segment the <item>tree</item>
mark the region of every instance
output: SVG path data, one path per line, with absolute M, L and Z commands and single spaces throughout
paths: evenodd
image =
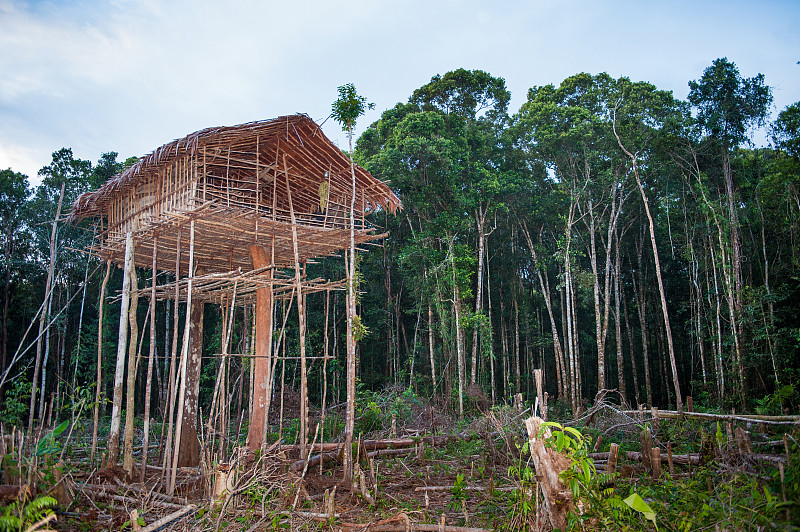
M 47 278 L 45 284 L 44 302 L 39 318 L 39 334 L 37 341 L 36 357 L 28 423 L 29 434 L 33 428 L 34 410 L 38 381 L 41 373 L 39 415 L 43 415 L 46 378 L 46 371 L 50 345 L 49 338 L 50 329 L 45 327 L 50 314 L 53 290 L 53 278 L 57 256 L 57 236 L 57 228 L 64 200 L 70 205 L 81 191 L 85 190 L 88 176 L 91 170 L 91 162 L 73 158 L 72 149 L 63 148 L 53 153 L 51 164 L 41 169 L 38 174 L 43 178 L 34 198 L 33 207 L 40 206 L 36 212 L 52 221 L 49 239 L 40 239 L 47 243 L 49 250 L 49 262 Z M 50 208 L 54 201 L 57 205 L 54 213 Z M 56 202 L 54 190 L 59 190 Z
M 773 129 L 773 136 L 776 146 L 795 158 L 800 159 L 800 102 L 795 102 L 782 111 L 775 122 Z
M 30 193 L 26 176 L 10 169 L 0 171 L 0 233 L 3 239 L 3 254 L 5 270 L 3 298 L 2 333 L 2 346 L 0 346 L 0 371 L 5 370 L 8 348 L 8 316 L 12 268 L 11 260 L 16 240 L 15 236 L 23 220 L 23 207 Z
M 368 103 L 365 97 L 358 95 L 353 84 L 346 84 L 338 87 L 339 98 L 333 103 L 331 116 L 336 120 L 347 134 L 349 146 L 349 155 L 351 166 L 352 192 L 349 216 L 350 220 L 350 241 L 347 270 L 347 326 L 346 331 L 347 353 L 347 400 L 344 461 L 345 479 L 349 482 L 352 478 L 353 469 L 352 442 L 354 434 L 356 369 L 356 341 L 354 335 L 354 323 L 357 318 L 356 314 L 355 277 L 356 252 L 355 243 L 355 224 L 356 180 L 353 156 L 353 130 L 359 117 L 368 109 L 374 108 L 374 104 Z
M 771 89 L 765 85 L 763 73 L 751 78 L 742 78 L 736 65 L 725 57 L 714 61 L 710 67 L 706 68 L 700 81 L 689 81 L 690 91 L 688 97 L 689 102 L 697 108 L 697 121 L 716 144 L 721 155 L 721 165 L 727 202 L 730 237 L 733 303 L 732 329 L 742 403 L 744 400 L 744 373 L 742 359 L 742 326 L 743 290 L 741 240 L 739 232 L 737 189 L 731 167 L 732 150 L 748 139 L 750 127 L 764 125 L 772 100 Z

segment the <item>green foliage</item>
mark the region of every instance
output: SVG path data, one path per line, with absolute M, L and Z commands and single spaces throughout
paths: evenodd
M 747 131 L 751 126 L 763 124 L 772 101 L 771 89 L 765 85 L 763 73 L 751 78 L 742 78 L 736 65 L 726 58 L 713 60 L 713 64 L 704 70 L 701 80 L 689 82 L 690 91 L 688 97 L 689 102 L 698 108 L 698 121 L 709 134 L 723 141 L 726 146 L 736 146 L 746 138 Z
M 795 388 L 793 384 L 788 384 L 779 388 L 774 392 L 765 396 L 761 399 L 756 400 L 757 405 L 756 409 L 759 414 L 766 415 L 781 415 L 783 410 L 784 405 L 792 404 L 792 399 L 795 398 Z
M 623 502 L 635 511 L 641 514 L 657 528 L 656 524 L 655 513 L 647 503 L 636 493 L 632 493 L 630 496 L 623 500 Z
M 57 505 L 57 501 L 53 497 L 47 496 L 41 496 L 29 502 L 27 500 L 15 501 L 4 507 L 0 516 L 0 531 L 7 532 L 20 532 L 28 529 L 31 525 L 53 513 L 52 508 Z
M 3 407 L 0 413 L 0 421 L 7 425 L 20 427 L 25 422 L 24 418 L 28 412 L 31 389 L 31 383 L 21 376 L 12 382 L 10 388 L 6 392 L 3 403 Z
M 450 510 L 458 511 L 462 510 L 468 498 L 468 493 L 466 489 L 466 482 L 462 473 L 458 473 L 454 482 L 454 486 L 450 489 L 452 497 L 447 506 Z
M 46 435 L 37 443 L 35 453 L 39 457 L 58 453 L 61 449 L 61 446 L 57 439 L 69 426 L 69 420 L 65 420 Z
M 374 103 L 367 103 L 366 98 L 357 94 L 355 86 L 351 83 L 338 87 L 339 98 L 333 103 L 331 116 L 339 123 L 344 131 L 351 135 L 357 120 L 368 109 L 374 109 Z
M 800 158 L 800 101 L 790 105 L 780 113 L 773 127 L 773 135 L 776 146 L 782 149 L 795 158 Z

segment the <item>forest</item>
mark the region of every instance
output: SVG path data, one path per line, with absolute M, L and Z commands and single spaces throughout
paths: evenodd
M 503 77 L 461 69 L 437 75 L 367 127 L 347 156 L 391 187 L 403 203 L 396 216 L 380 208 L 366 219 L 382 238 L 360 248 L 354 269 L 357 291 L 355 432 L 363 465 L 361 504 L 376 506 L 389 518 L 363 530 L 559 529 L 553 514 L 547 526 L 540 521 L 539 494 L 524 494 L 536 456 L 536 436 L 521 423 L 524 412 L 550 413 L 546 429 L 565 435 L 554 448 L 579 463 L 560 476 L 591 511 L 570 511 L 569 527 L 678 530 L 722 523 L 723 529 L 800 527 L 798 449 L 800 358 L 800 102 L 775 111 L 768 79 L 740 72 L 735 63 L 721 57 L 690 81 L 686 102 L 646 82 L 582 72 L 555 84 L 530 87 L 525 103 L 514 113 Z M 4 453 L 18 445 L 17 480 L 22 485 L 23 447 L 33 441 L 41 471 L 49 459 L 73 455 L 86 476 L 102 457 L 112 405 L 123 272 L 88 252 L 100 236 L 92 222 L 67 219 L 78 195 L 95 189 L 137 161 L 109 150 L 95 162 L 75 158 L 70 148 L 61 148 L 39 172 L 40 185 L 32 189 L 27 177 L 10 169 L 0 171 L 0 226 L 3 272 L 0 398 Z M 279 310 L 285 329 L 275 348 L 283 353 L 270 420 L 270 444 L 292 446 L 298 433 L 301 342 L 309 354 L 307 395 L 320 437 L 306 428 L 315 441 L 335 441 L 345 427 L 338 414 L 346 402 L 347 301 L 343 290 L 307 297 L 304 332 L 299 331 L 296 306 Z M 218 354 L 252 350 L 252 310 L 205 305 L 197 434 L 212 447 L 203 468 L 223 461 L 247 431 L 252 359 L 232 356 L 226 365 Z M 139 440 L 146 419 L 153 463 L 157 464 L 168 416 L 170 363 L 186 319 L 184 307 L 167 300 L 138 307 L 138 356 L 130 401 Z M 643 508 L 631 497 L 608 503 L 618 436 L 646 455 L 654 432 L 673 468 L 672 445 L 683 449 L 689 469 L 652 491 Z M 414 439 L 414 453 L 429 460 L 409 472 L 429 478 L 442 460 L 457 464 L 443 473 L 447 490 L 430 491 L 444 509 L 435 515 L 427 491 L 417 490 L 417 509 L 438 524 L 404 528 L 416 514 L 398 501 L 370 501 L 404 474 L 397 458 L 376 473 L 372 453 L 401 432 Z M 775 442 L 784 462 L 757 462 L 738 455 L 736 472 L 691 473 L 708 458 L 729 468 L 741 426 L 757 426 L 759 419 L 736 418 L 737 414 L 763 416 L 764 441 Z M 694 491 L 758 494 L 756 517 L 745 523 L 736 510 L 704 500 L 686 506 L 704 511 L 676 518 L 678 503 L 657 505 L 691 479 Z M 300 527 L 284 507 L 267 513 L 261 497 L 257 517 L 225 526 Z M 308 263 L 308 277 L 347 278 L 346 259 L 335 255 Z M 114 517 L 121 500 L 92 510 L 100 526 L 143 528 L 128 511 Z M 474 457 L 490 451 L 492 465 L 518 490 L 507 498 Z M 313 506 L 302 526 L 356 529 L 332 510 L 320 526 Z M 207 413 L 221 409 L 217 391 L 222 374 L 227 428 L 212 432 Z M 181 526 L 212 529 L 227 521 L 222 507 Z M 705 423 L 681 418 L 685 411 L 727 416 Z M 277 470 L 261 467 L 273 486 L 291 490 Z M 56 527 L 78 527 L 75 517 L 62 508 Z M 439 453 L 437 439 L 447 432 L 460 440 Z M 615 429 L 624 413 L 639 424 Z M 149 349 L 155 353 L 153 372 L 144 373 Z M 138 267 L 139 281 L 148 283 L 154 272 Z M 630 476 L 655 467 L 649 456 Z M 306 485 L 307 509 L 320 502 Z M 159 325 L 158 336 L 147 335 L 147 319 Z M 101 434 L 89 453 L 93 421 Z M 765 137 L 768 147 L 754 147 L 754 135 Z M 45 474 L 38 484 L 60 483 Z M 472 478 L 483 480 L 482 488 L 467 485 Z

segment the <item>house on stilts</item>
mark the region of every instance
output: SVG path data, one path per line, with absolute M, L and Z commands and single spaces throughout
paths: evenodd
M 275 363 L 273 325 L 275 300 L 290 299 L 299 307 L 301 367 L 305 368 L 303 304 L 306 293 L 346 288 L 346 280 L 308 279 L 303 265 L 312 258 L 334 255 L 350 247 L 350 206 L 354 196 L 350 161 L 306 114 L 298 114 L 233 126 L 204 129 L 160 147 L 95 190 L 78 197 L 70 214 L 71 220 L 96 219 L 100 236 L 91 252 L 125 270 L 128 279 L 133 265 L 154 271 L 150 286 L 141 286 L 132 292 L 151 299 L 151 313 L 156 300 L 172 300 L 186 304 L 186 325 L 181 342 L 173 342 L 170 387 L 175 407 L 174 465 L 198 463 L 197 410 L 202 349 L 203 305 L 216 303 L 226 309 L 251 304 L 255 310 L 254 348 L 251 353 L 230 353 L 225 341 L 220 357 L 251 357 L 253 368 L 250 420 L 247 443 L 252 450 L 259 449 L 265 439 Z M 395 213 L 402 206 L 398 198 L 387 185 L 355 165 L 355 245 L 383 237 L 374 233 L 364 214 L 380 209 Z M 114 388 L 120 390 L 127 339 L 124 315 L 120 320 L 120 342 Z M 113 413 L 108 455 L 116 462 L 119 445 L 119 425 Z M 123 409 L 121 392 L 114 397 L 113 410 Z M 157 282 L 155 272 L 170 272 L 169 281 Z M 307 419 L 307 403 L 301 404 L 301 424 Z M 123 289 L 123 309 L 127 295 Z

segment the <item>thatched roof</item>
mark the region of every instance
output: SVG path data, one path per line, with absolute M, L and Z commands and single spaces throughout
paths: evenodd
M 134 231 L 135 261 L 138 266 L 149 267 L 152 254 L 156 253 L 157 269 L 174 271 L 176 259 L 180 258 L 181 268 L 188 268 L 188 233 L 180 231 L 190 220 L 195 222 L 195 262 L 206 272 L 248 271 L 253 268 L 250 247 L 255 244 L 274 250 L 274 264 L 283 267 L 294 265 L 293 230 L 297 241 L 300 261 L 334 254 L 350 245 L 349 212 L 352 196 L 352 181 L 349 158 L 325 136 L 318 125 L 306 115 L 298 114 L 234 126 L 208 128 L 162 146 L 104 184 L 98 190 L 80 195 L 70 213 L 70 219 L 99 218 L 104 221 L 100 242 L 92 249 L 101 256 L 120 264 L 124 255 L 125 232 Z M 399 199 L 388 186 L 356 165 L 356 213 L 382 209 L 394 214 L 402 207 Z M 356 219 L 355 244 L 361 244 L 382 236 L 373 234 L 369 223 L 360 214 Z M 327 198 L 326 208 L 322 208 L 324 190 Z
M 349 159 L 324 134 L 318 125 L 305 114 L 297 114 L 232 126 L 213 127 L 201 130 L 162 146 L 107 182 L 95 191 L 82 194 L 73 205 L 70 218 L 74 220 L 104 215 L 109 201 L 117 195 L 124 194 L 138 183 L 142 183 L 174 162 L 177 158 L 192 154 L 201 157 L 203 153 L 218 154 L 234 146 L 237 151 L 259 152 L 267 162 L 280 150 L 291 157 L 292 170 L 290 175 L 318 176 L 320 183 L 325 172 L 330 172 L 341 180 L 350 181 Z M 379 205 L 393 214 L 401 207 L 401 202 L 387 185 L 373 177 L 368 171 L 356 165 L 355 169 L 359 201 L 363 193 L 368 211 Z M 318 183 L 305 183 L 312 191 L 311 198 L 317 192 Z M 340 188 L 345 189 L 350 185 L 341 182 Z M 299 197 L 293 201 L 302 203 L 303 199 Z

